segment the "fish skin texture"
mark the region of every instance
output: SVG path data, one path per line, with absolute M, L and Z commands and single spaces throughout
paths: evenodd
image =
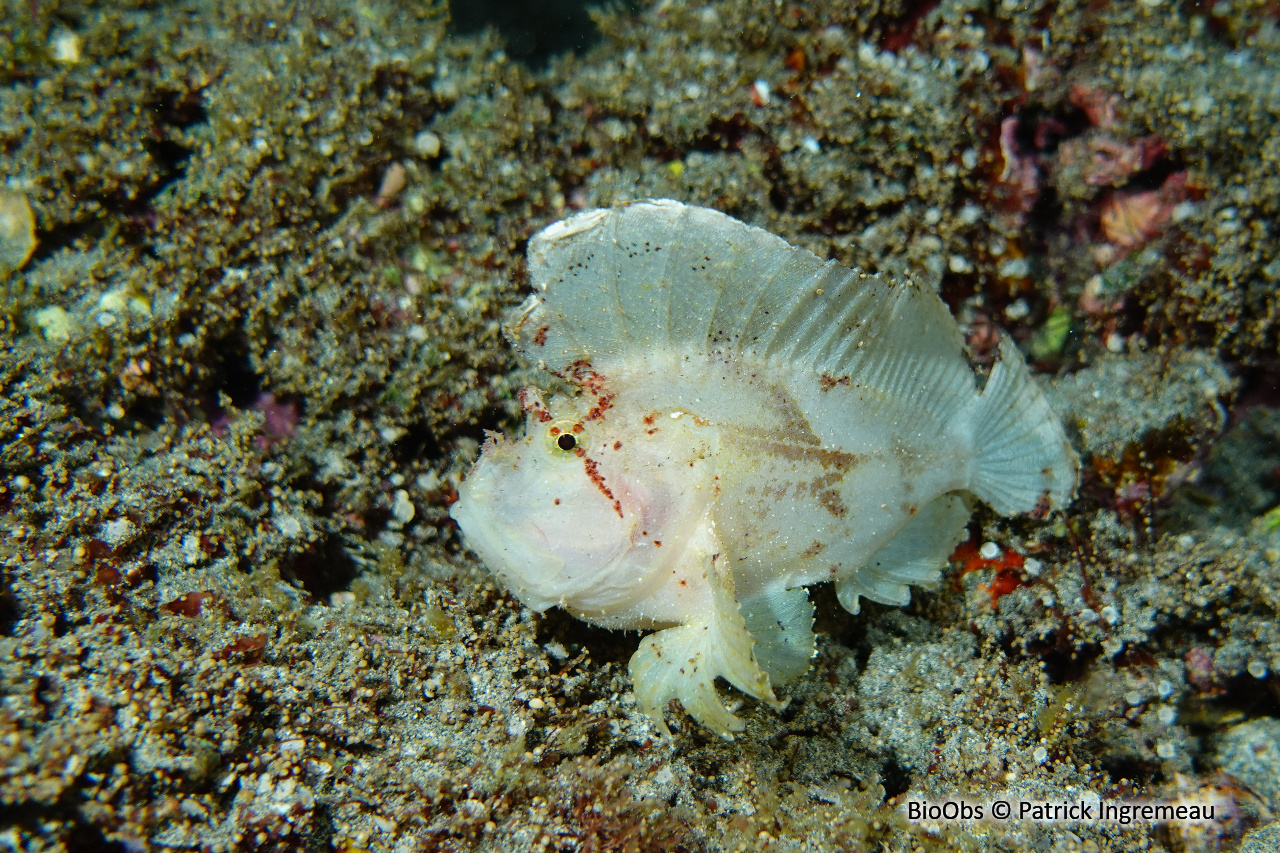
M 637 703 L 665 736 L 671 699 L 705 727 L 727 738 L 744 727 L 717 695 L 716 678 L 774 707 L 782 707 L 774 688 L 806 672 L 815 647 L 807 585 L 833 581 L 842 606 L 857 614 L 861 597 L 896 606 L 909 603 L 911 586 L 933 586 L 968 522 L 972 500 L 983 500 L 1000 513 L 1042 516 L 1072 500 L 1080 461 L 1011 340 L 1002 340 L 999 360 L 981 388 L 965 357 L 959 330 L 939 296 L 917 284 L 847 269 L 720 213 L 666 199 L 580 213 L 541 231 L 529 244 L 529 271 L 535 290 L 508 331 L 521 353 L 573 390 L 544 399 L 536 388 L 524 391 L 525 433 L 516 439 L 491 436 L 450 510 L 470 547 L 522 602 L 538 612 L 559 605 L 589 623 L 612 628 L 651 629 L 629 664 Z

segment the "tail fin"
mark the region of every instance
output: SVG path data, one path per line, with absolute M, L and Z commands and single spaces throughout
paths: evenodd
M 1069 502 L 1074 495 L 1080 468 L 1079 459 L 1069 443 L 1059 419 L 1030 377 L 1023 358 L 1012 341 L 1006 336 L 1000 342 L 1000 360 L 993 369 L 981 394 L 977 397 L 974 418 L 974 444 L 977 455 L 971 486 L 973 493 L 1001 514 L 1030 513 L 1042 515 Z

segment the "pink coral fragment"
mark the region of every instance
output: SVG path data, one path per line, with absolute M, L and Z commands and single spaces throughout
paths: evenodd
M 1085 179 L 1086 184 L 1120 186 L 1132 176 L 1151 167 L 1167 153 L 1167 147 L 1161 138 L 1155 135 L 1144 137 L 1134 142 L 1123 142 L 1106 135 L 1101 135 L 1089 141 L 1091 165 Z
M 1070 102 L 1083 111 L 1091 124 L 1100 129 L 1109 129 L 1117 123 L 1117 109 L 1118 99 L 1116 95 L 1105 91 L 1099 87 L 1087 86 L 1077 83 L 1071 86 L 1069 97 Z
M 1106 240 L 1115 246 L 1126 251 L 1138 248 L 1158 236 L 1171 221 L 1173 209 L 1186 197 L 1187 172 L 1183 171 L 1170 175 L 1159 190 L 1131 191 L 1119 191 L 1112 194 L 1104 201 L 1101 214 L 1101 228 Z

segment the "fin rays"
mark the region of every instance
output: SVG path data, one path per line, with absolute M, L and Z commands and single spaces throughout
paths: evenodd
M 523 352 L 559 372 L 583 357 L 602 369 L 642 351 L 665 348 L 744 356 L 809 366 L 814 372 L 851 376 L 858 384 L 898 396 L 942 418 L 956 411 L 956 396 L 972 396 L 974 383 L 962 356 L 962 341 L 947 308 L 936 295 L 915 285 L 850 270 L 715 211 L 659 199 L 580 215 L 542 231 L 530 243 L 530 277 L 544 292 L 540 304 L 515 327 Z

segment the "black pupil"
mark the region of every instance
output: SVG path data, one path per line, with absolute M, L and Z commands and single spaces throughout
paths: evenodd
M 576 439 L 571 433 L 562 433 L 557 440 L 557 444 L 560 449 L 567 451 L 574 449 L 576 445 Z

